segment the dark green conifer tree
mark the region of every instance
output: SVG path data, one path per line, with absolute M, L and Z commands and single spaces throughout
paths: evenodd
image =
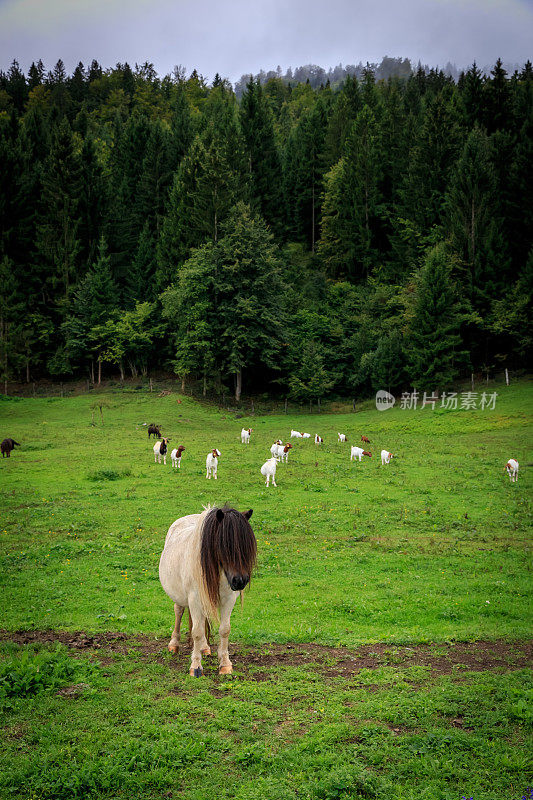
M 272 116 L 261 86 L 258 82 L 251 80 L 247 85 L 240 105 L 240 122 L 248 159 L 252 200 L 273 232 L 277 237 L 281 234 L 283 223 L 282 181 L 281 162 L 275 139 Z
M 459 291 L 453 281 L 450 261 L 444 245 L 440 244 L 429 251 L 417 277 L 416 292 L 408 346 L 409 360 L 409 378 L 413 387 L 425 391 L 441 390 L 453 385 L 468 361 L 468 355 L 462 344 L 461 327 L 466 321 L 465 308 L 461 306 Z
M 80 273 L 80 252 L 81 246 L 79 238 L 80 215 L 79 208 L 82 183 L 82 168 L 80 159 L 75 148 L 70 127 L 66 119 L 63 119 L 56 131 L 52 143 L 50 153 L 43 165 L 42 180 L 42 190 L 37 227 L 38 272 L 47 297 L 56 301 L 56 303 L 67 302 Z

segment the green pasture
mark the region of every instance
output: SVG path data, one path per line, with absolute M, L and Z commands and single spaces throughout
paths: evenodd
M 517 669 L 436 675 L 428 668 L 394 665 L 348 678 L 298 664 L 259 666 L 260 679 L 234 659 L 235 675 L 223 680 L 211 669 L 201 681 L 188 678 L 186 654 L 173 659 L 164 652 L 173 625 L 173 609 L 158 582 L 158 562 L 168 526 L 178 517 L 200 511 L 203 505 L 227 503 L 255 511 L 251 520 L 258 542 L 258 569 L 240 607 L 234 609 L 230 641 L 261 656 L 269 644 L 311 643 L 352 648 L 367 643 L 398 645 L 504 639 L 519 643 L 531 636 L 531 588 L 532 386 L 528 381 L 489 387 L 498 394 L 495 410 L 375 410 L 369 402 L 358 413 L 242 415 L 198 403 L 177 393 L 160 397 L 141 388 L 62 398 L 0 401 L 0 434 L 22 442 L 9 459 L 0 459 L 2 630 L 125 631 L 133 641 L 131 654 L 81 654 L 48 646 L 3 644 L 0 656 L 0 697 L 4 697 L 5 754 L 0 781 L 0 797 L 79 797 L 288 798 L 393 798 L 519 800 L 531 775 L 526 748 L 532 695 L 529 671 Z M 295 439 L 288 463 L 278 465 L 277 488 L 266 488 L 259 471 L 277 437 L 287 440 L 291 428 L 320 434 L 326 443 Z M 173 446 L 186 446 L 180 471 L 155 463 L 144 423 L 159 423 Z M 158 658 L 141 657 L 133 645 L 138 633 L 162 644 Z M 370 437 L 373 458 L 350 463 L 349 444 L 360 444 L 361 433 Z M 216 446 L 221 452 L 217 482 L 205 480 L 205 455 Z M 503 466 L 511 456 L 520 462 L 519 482 L 511 484 Z M 379 464 L 382 447 L 398 455 L 387 467 Z M 253 427 L 251 445 L 240 444 L 241 427 Z M 99 397 L 104 401 L 103 418 L 90 410 Z M 468 721 L 458 731 L 449 721 L 459 714 Z M 338 431 L 348 434 L 348 444 L 337 443 Z M 69 694 L 60 690 L 71 685 L 83 687 Z

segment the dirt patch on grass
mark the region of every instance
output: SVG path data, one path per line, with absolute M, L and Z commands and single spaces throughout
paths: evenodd
M 463 671 L 508 670 L 533 666 L 533 640 L 512 641 L 500 639 L 450 643 L 433 643 L 409 646 L 386 643 L 366 645 L 355 648 L 329 647 L 317 644 L 267 644 L 257 647 L 229 645 L 237 671 L 253 680 L 269 679 L 268 667 L 277 666 L 296 667 L 310 665 L 326 675 L 347 677 L 354 676 L 361 670 L 390 666 L 400 669 L 416 666 L 428 667 L 436 675 L 459 674 Z M 100 660 L 106 661 L 114 655 L 129 655 L 168 660 L 167 639 L 113 632 L 90 634 L 79 632 L 46 630 L 42 631 L 0 631 L 0 641 L 10 641 L 20 644 L 52 645 L 59 642 L 69 648 L 97 653 Z M 170 662 L 173 666 L 187 669 L 191 649 L 182 644 L 179 654 Z M 205 659 L 205 666 L 216 663 L 216 656 Z

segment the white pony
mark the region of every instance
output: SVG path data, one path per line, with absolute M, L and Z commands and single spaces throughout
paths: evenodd
M 229 657 L 228 644 L 230 629 L 230 617 L 238 595 L 248 583 L 255 565 L 257 549 L 256 540 L 249 522 L 253 510 L 242 513 L 233 508 L 206 508 L 201 514 L 193 514 L 178 519 L 169 527 L 159 565 L 159 576 L 163 589 L 174 603 L 175 615 L 175 624 L 168 647 L 170 652 L 177 653 L 179 648 L 181 619 L 185 608 L 189 609 L 193 647 L 189 675 L 199 678 L 203 673 L 201 662 L 202 655 L 210 655 L 211 651 L 206 635 L 210 620 L 220 619 L 218 657 L 220 674 L 232 673 L 232 663 Z

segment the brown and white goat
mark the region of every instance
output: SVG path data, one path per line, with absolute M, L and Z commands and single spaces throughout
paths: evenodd
M 154 459 L 155 463 L 161 463 L 161 457 L 163 457 L 163 462 L 166 466 L 166 454 L 167 454 L 169 438 L 164 438 L 160 441 L 156 442 L 153 448 L 154 455 Z
M 171 454 L 171 459 L 172 467 L 177 468 L 181 468 L 181 460 L 182 454 L 185 449 L 181 444 L 179 447 L 172 450 L 170 456 Z
M 222 455 L 218 449 L 214 449 L 207 455 L 206 462 L 206 478 L 210 480 L 212 476 L 216 481 L 217 477 L 218 458 Z

